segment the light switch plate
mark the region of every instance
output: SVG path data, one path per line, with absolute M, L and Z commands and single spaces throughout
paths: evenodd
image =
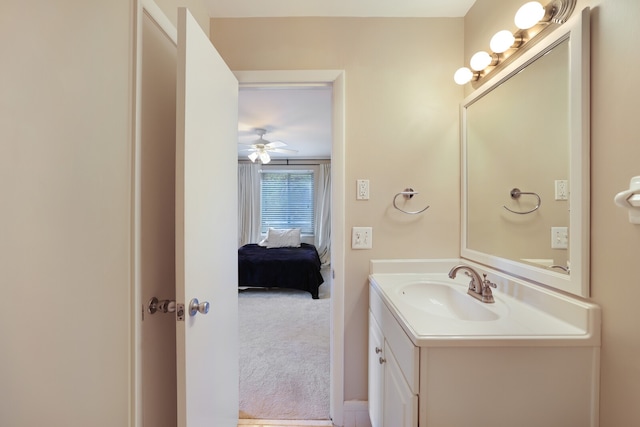
M 556 249 L 568 249 L 568 227 L 551 227 L 551 248 Z
M 352 249 L 372 249 L 372 227 L 352 227 Z

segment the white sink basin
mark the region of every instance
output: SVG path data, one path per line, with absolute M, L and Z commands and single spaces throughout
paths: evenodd
M 407 304 L 430 314 L 451 319 L 466 321 L 495 321 L 507 313 L 506 306 L 499 301 L 492 304 L 483 303 L 467 294 L 466 289 L 456 285 L 433 281 L 418 281 L 398 287 L 396 291 L 400 299 L 404 300 Z
M 446 273 L 461 260 L 410 261 L 394 262 L 380 260 L 372 262 L 370 280 L 372 292 L 376 292 L 413 342 L 416 346 L 463 345 L 508 345 L 528 345 L 533 341 L 545 346 L 574 345 L 600 345 L 600 310 L 597 305 L 534 285 L 497 271 L 474 266 L 480 273 L 488 273 L 488 278 L 498 286 L 492 290 L 496 303 L 483 303 L 467 293 L 470 279 L 460 274 L 453 280 Z

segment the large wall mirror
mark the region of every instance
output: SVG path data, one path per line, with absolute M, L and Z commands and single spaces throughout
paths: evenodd
M 464 100 L 461 106 L 462 164 L 463 178 L 461 256 L 537 283 L 580 296 L 589 296 L 589 10 L 585 9 L 564 24 L 556 28 L 502 69 Z

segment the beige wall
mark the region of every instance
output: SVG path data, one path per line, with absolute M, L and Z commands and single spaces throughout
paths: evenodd
M 601 427 L 640 425 L 640 406 L 636 403 L 640 392 L 640 336 L 638 329 L 640 318 L 637 302 L 640 298 L 640 280 L 633 267 L 637 265 L 640 252 L 640 227 L 629 223 L 626 211 L 612 204 L 615 193 L 627 188 L 631 177 L 639 174 L 640 145 L 638 141 L 640 126 L 637 117 L 637 103 L 640 98 L 640 87 L 635 81 L 634 71 L 640 67 L 639 33 L 637 23 L 640 18 L 640 3 L 636 0 L 605 0 L 588 2 L 583 0 L 578 2 L 577 10 L 587 6 L 592 7 L 591 20 L 591 133 L 591 288 L 593 300 L 603 307 L 603 332 L 601 375 Z M 490 36 L 510 22 L 512 15 L 523 2 L 517 0 L 490 0 L 478 0 L 465 19 L 465 62 L 476 50 L 487 49 Z
M 27 2 L 20 0 L 3 0 L 0 4 L 0 32 L 3 60 L 0 70 L 0 285 L 2 304 L 0 312 L 0 426 L 44 426 L 49 425 L 110 427 L 131 425 L 131 312 L 131 265 L 132 63 L 134 1 L 124 0 L 94 1 L 70 0 Z M 200 21 L 208 25 L 208 16 L 199 13 Z M 173 9 L 167 0 L 164 7 Z
M 458 255 L 459 227 L 459 171 L 458 104 L 464 91 L 452 81 L 452 72 L 462 59 L 462 19 L 367 19 L 290 18 L 286 19 L 211 19 L 211 37 L 215 45 L 232 70 L 311 69 L 344 69 L 346 82 L 345 195 L 346 262 L 345 276 L 345 400 L 366 400 L 368 281 L 369 260 L 379 258 L 453 257 Z M 420 192 L 406 209 L 418 209 L 430 204 L 431 208 L 419 216 L 408 216 L 392 208 L 393 195 L 409 186 Z M 373 249 L 356 251 L 349 248 L 352 226 L 373 226 Z M 356 180 L 360 178 L 370 179 L 370 201 L 355 201 Z
M 640 69 L 640 51 L 637 43 L 639 39 L 640 3 L 635 0 L 603 0 L 593 3 L 592 21 L 592 128 L 591 228 L 592 240 L 592 294 L 595 301 L 603 307 L 603 335 L 602 358 L 601 427 L 613 427 L 640 424 L 640 407 L 637 400 L 640 395 L 640 336 L 638 329 L 640 314 L 637 303 L 640 299 L 640 278 L 633 269 L 640 256 L 640 226 L 629 224 L 626 211 L 613 205 L 612 198 L 617 192 L 628 188 L 630 177 L 640 175 L 640 142 L 640 126 L 637 103 L 640 98 L 640 88 L 633 70 Z

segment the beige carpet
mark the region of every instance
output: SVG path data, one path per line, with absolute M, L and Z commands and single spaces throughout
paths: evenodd
M 313 300 L 307 291 L 250 289 L 239 291 L 240 351 L 240 419 L 321 420 L 329 419 L 330 357 L 330 329 L 329 324 L 330 302 L 325 282 L 320 288 L 320 299 Z

